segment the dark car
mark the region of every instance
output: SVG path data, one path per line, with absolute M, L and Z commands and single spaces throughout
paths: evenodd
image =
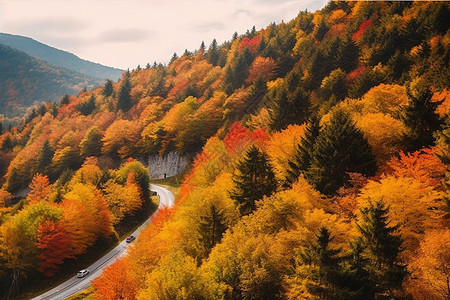
M 135 237 L 131 235 L 132 236 L 130 236 L 126 238 L 126 242 L 129 243 L 133 241 L 134 239 L 135 241 Z

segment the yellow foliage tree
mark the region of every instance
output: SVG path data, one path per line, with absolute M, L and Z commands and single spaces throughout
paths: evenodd
M 354 115 L 353 119 L 356 123 L 357 127 L 361 129 L 368 141 L 372 149 L 373 154 L 375 155 L 379 164 L 382 164 L 403 149 L 402 142 L 402 138 L 405 133 L 405 129 L 402 122 L 394 118 L 388 114 L 378 113 L 368 113 L 361 115 Z
M 365 207 L 370 199 L 375 200 L 382 199 L 390 208 L 390 217 L 393 224 L 401 224 L 399 231 L 404 241 L 403 245 L 405 250 L 402 254 L 404 258 L 410 258 L 413 252 L 417 249 L 425 231 L 441 228 L 442 224 L 442 218 L 445 212 L 442 200 L 442 193 L 436 190 L 431 186 L 426 186 L 417 179 L 409 177 L 400 177 L 388 176 L 383 178 L 379 181 L 369 181 L 367 185 L 362 189 L 359 198 L 359 207 Z
M 413 295 L 414 299 L 440 299 L 444 300 L 450 298 L 450 288 L 449 284 L 450 278 L 450 229 L 443 229 L 430 231 L 426 233 L 424 238 L 421 242 L 417 255 L 409 266 L 411 272 L 411 276 L 407 286 L 408 291 Z
M 289 160 L 294 156 L 296 152 L 297 146 L 301 141 L 301 139 L 304 135 L 305 125 L 289 125 L 287 128 L 279 132 L 274 133 L 271 137 L 265 148 L 265 150 L 269 157 L 275 174 L 278 180 L 284 180 L 287 175 L 287 170 L 289 166 Z
M 135 147 L 140 137 L 140 126 L 138 121 L 117 120 L 109 126 L 106 130 L 103 139 L 102 153 L 114 155 L 118 154 L 122 158 L 127 157 L 134 153 Z

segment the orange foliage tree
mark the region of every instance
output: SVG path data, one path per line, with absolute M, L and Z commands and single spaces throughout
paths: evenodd
M 34 204 L 43 200 L 49 195 L 52 187 L 47 176 L 39 173 L 37 173 L 33 178 L 31 183 L 30 184 L 30 191 L 27 197 L 27 201 L 28 200 L 30 204 Z
M 128 258 L 122 258 L 106 268 L 105 269 L 100 277 L 96 278 L 92 283 L 96 290 L 94 294 L 95 298 L 109 300 L 114 300 L 118 299 L 129 300 L 136 299 L 137 290 L 137 286 L 133 276 L 127 267 L 128 265 Z
M 266 81 L 272 80 L 276 74 L 276 70 L 277 66 L 276 62 L 271 58 L 270 57 L 266 58 L 259 56 L 257 57 L 256 57 L 251 66 L 249 72 L 249 76 L 246 80 L 247 83 L 250 83 L 257 79 L 260 76 Z

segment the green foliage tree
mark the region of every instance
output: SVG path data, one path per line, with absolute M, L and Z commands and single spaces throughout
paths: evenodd
M 117 106 L 117 109 L 126 112 L 133 106 L 130 94 L 131 91 L 130 74 L 131 73 L 127 72 L 124 78 L 121 86 L 119 90 Z
M 417 96 L 408 91 L 409 100 L 408 105 L 404 107 L 401 118 L 407 130 L 405 141 L 410 151 L 413 151 L 433 144 L 434 140 L 433 133 L 440 129 L 441 123 L 440 116 L 436 113 L 436 109 L 442 101 L 432 102 L 431 100 L 433 95 L 429 88 L 424 90 L 419 90 Z
M 370 146 L 360 130 L 354 124 L 347 114 L 340 110 L 334 112 L 329 124 L 319 133 L 315 144 L 313 156 L 306 178 L 312 185 L 324 194 L 331 195 L 335 193 L 339 187 L 343 186 L 349 179 L 348 172 L 353 172 L 360 173 L 366 176 L 373 176 L 376 170 L 376 162 Z
M 277 185 L 272 167 L 265 153 L 260 151 L 256 146 L 251 146 L 247 152 L 243 160 L 238 164 L 236 173 L 233 178 L 235 188 L 231 193 L 231 197 L 239 203 L 240 210 L 242 215 L 249 214 L 256 209 L 256 201 L 261 199 L 265 196 L 271 195 L 276 189 Z
M 369 261 L 368 268 L 370 280 L 376 283 L 375 291 L 378 295 L 392 297 L 395 290 L 401 288 L 402 282 L 406 275 L 406 266 L 399 262 L 399 255 L 401 251 L 402 239 L 396 233 L 400 225 L 398 224 L 391 226 L 388 215 L 390 210 L 381 199 L 374 203 L 370 202 L 368 207 L 365 207 L 360 210 L 361 216 L 357 224 L 357 228 L 361 235 L 362 244 L 365 249 L 363 254 Z
M 101 138 L 102 140 L 103 135 L 101 131 L 97 126 L 92 126 L 94 127 L 89 128 L 84 137 L 81 141 L 79 146 L 80 148 L 80 152 L 81 156 L 87 157 L 92 156 L 97 156 L 102 153 L 101 152 L 102 144 Z

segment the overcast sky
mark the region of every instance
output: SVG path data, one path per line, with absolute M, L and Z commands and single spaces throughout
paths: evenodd
M 292 19 L 302 10 L 314 11 L 326 5 L 327 0 L 0 0 L 0 32 L 26 36 L 51 46 L 74 53 L 81 58 L 106 65 L 126 69 L 133 69 L 139 64 L 143 66 L 154 61 L 167 63 L 174 52 L 182 54 L 185 49 L 192 50 L 198 49 L 203 40 L 207 48 L 215 37 L 219 44 L 230 39 L 235 31 L 242 34 L 254 26 L 259 30 L 272 22 L 279 23 L 283 20 L 288 21 Z

